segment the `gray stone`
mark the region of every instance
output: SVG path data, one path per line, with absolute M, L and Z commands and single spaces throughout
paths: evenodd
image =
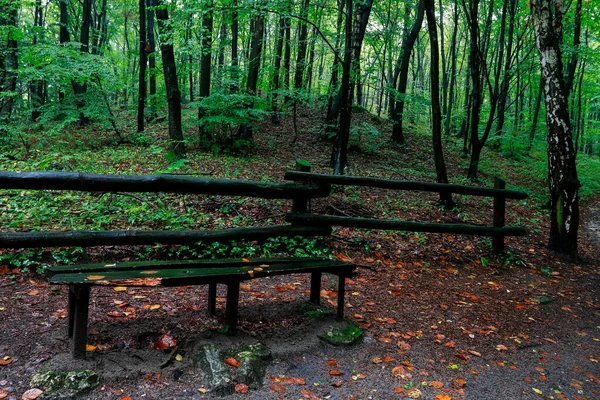
M 218 349 L 212 344 L 206 344 L 201 347 L 199 352 L 194 359 L 194 363 L 201 371 L 205 382 L 204 382 L 211 392 L 218 396 L 226 396 L 232 394 L 234 391 L 234 385 L 228 367 L 221 359 Z
M 253 389 L 257 389 L 261 387 L 263 382 L 266 370 L 266 362 L 249 352 L 246 351 L 238 353 L 240 364 L 237 370 L 237 377 L 239 382 L 247 385 Z

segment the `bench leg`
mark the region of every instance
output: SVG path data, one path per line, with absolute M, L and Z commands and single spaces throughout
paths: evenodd
M 69 339 L 72 339 L 73 335 L 74 322 L 75 318 L 76 293 L 76 289 L 74 285 L 69 285 L 68 290 L 68 321 L 67 334 Z
M 230 333 L 234 333 L 236 329 L 238 311 L 239 299 L 240 281 L 233 282 L 227 283 L 227 291 L 226 314 L 226 324 L 230 332 Z
M 209 284 L 208 293 L 208 312 L 210 316 L 214 316 L 216 313 L 216 301 L 217 287 L 217 283 L 211 283 Z
M 89 304 L 90 290 L 90 286 L 83 286 L 81 287 L 76 287 L 74 291 L 75 306 L 74 307 L 73 339 L 73 358 L 77 359 L 80 358 L 85 358 L 87 339 L 87 328 Z
M 339 275 L 338 278 L 338 288 L 337 311 L 337 320 L 339 321 L 343 321 L 344 317 L 344 309 L 345 287 L 345 279 L 346 279 L 344 275 Z
M 316 305 L 320 305 L 320 301 L 321 281 L 322 273 L 320 272 L 313 272 L 312 271 L 311 276 L 310 302 Z

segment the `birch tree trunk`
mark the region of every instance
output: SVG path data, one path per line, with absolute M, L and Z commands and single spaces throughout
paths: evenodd
M 564 82 L 562 57 L 561 53 L 563 2 L 558 0 L 533 0 L 531 4 L 531 11 L 543 80 L 543 87 L 546 104 L 546 116 L 548 132 L 548 173 L 550 193 L 551 223 L 548 247 L 557 252 L 573 256 L 577 256 L 577 236 L 579 221 L 579 210 L 578 205 L 580 184 L 577 174 L 574 149 L 568 107 L 568 91 Z

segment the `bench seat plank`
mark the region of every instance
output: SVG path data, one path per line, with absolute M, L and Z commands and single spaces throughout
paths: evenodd
M 145 269 L 102 271 L 93 271 L 93 274 L 80 272 L 76 273 L 68 272 L 54 274 L 50 279 L 51 284 L 74 284 L 95 286 L 171 286 L 194 285 L 212 283 L 223 283 L 248 280 L 263 277 L 285 274 L 319 272 L 327 272 L 344 276 L 351 275 L 355 268 L 353 264 L 335 260 L 321 260 L 317 261 L 273 263 L 275 264 L 249 264 L 237 266 L 198 268 L 191 267 L 187 268 L 163 269 L 149 270 Z
M 45 271 L 47 276 L 51 277 L 55 274 L 69 272 L 76 273 L 80 272 L 84 273 L 126 270 L 178 269 L 185 268 L 218 268 L 237 267 L 245 265 L 257 266 L 262 264 L 281 263 L 304 263 L 316 261 L 327 261 L 327 258 L 319 257 L 312 257 L 298 258 L 289 257 L 285 258 L 260 258 L 244 259 L 240 258 L 220 259 L 186 260 L 171 260 L 149 261 L 103 263 L 72 265 L 49 266 Z

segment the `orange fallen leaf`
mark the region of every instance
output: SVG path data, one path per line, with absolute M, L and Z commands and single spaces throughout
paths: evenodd
M 27 295 L 34 296 L 34 295 L 38 295 L 40 292 L 39 290 L 35 289 L 33 290 L 32 290 L 28 292 L 27 291 Z
M 383 360 L 385 363 L 389 363 L 395 361 L 395 359 L 393 357 L 389 356 L 385 355 L 387 356 L 384 356 Z
M 152 349 L 159 350 L 167 349 L 171 349 L 175 347 L 177 343 L 175 339 L 168 333 L 166 333 L 162 335 L 160 339 L 152 344 Z
M 466 385 L 466 381 L 460 378 L 459 378 L 455 380 L 454 379 L 453 383 L 456 388 L 461 388 L 465 386 Z
M 381 359 L 382 358 L 376 357 L 372 359 L 372 362 L 375 364 L 379 364 L 383 362 L 383 360 Z
M 304 379 L 300 378 L 294 378 L 294 383 L 298 385 L 305 385 L 306 383 L 306 381 Z
M 481 353 L 478 352 L 473 350 L 468 350 L 468 352 L 472 355 L 476 356 L 477 357 L 481 357 Z
M 244 394 L 248 392 L 249 388 L 246 384 L 239 383 L 235 385 L 235 390 L 236 392 Z
M 396 393 L 404 393 L 405 391 L 405 389 L 403 388 L 399 388 L 397 387 L 393 389 L 393 392 Z
M 249 276 L 254 277 L 254 272 L 253 270 L 249 270 L 248 273 Z
M 121 315 L 121 313 L 117 311 L 110 311 L 112 312 L 107 312 L 106 315 L 110 317 L 120 317 Z
M 340 376 L 344 374 L 344 373 L 338 370 L 332 370 L 328 373 L 332 376 Z
M 127 289 L 127 287 L 123 286 L 117 286 L 113 288 L 113 290 L 118 292 L 122 291 L 126 291 Z
M 446 394 L 439 394 L 433 399 L 436 400 L 452 400 L 452 397 Z
M 247 262 L 251 262 L 251 260 L 247 258 L 242 258 L 242 261 Z
M 157 310 L 161 308 L 161 306 L 159 305 L 151 305 L 149 309 L 152 310 Z
M 0 359 L 0 366 L 5 366 L 10 365 L 13 361 L 10 357 L 6 356 L 4 358 Z
M 429 381 L 429 386 L 431 386 L 438 389 L 443 387 L 443 383 L 439 381 L 431 381 L 430 383 Z
M 468 361 L 470 358 L 467 356 L 461 353 L 456 353 L 455 356 L 456 357 L 464 361 Z
M 544 338 L 544 340 L 548 342 L 553 344 L 557 344 L 558 343 L 554 340 L 550 338 Z
M 86 352 L 92 352 L 96 350 L 97 348 L 98 347 L 93 345 L 87 344 L 86 345 Z
M 225 359 L 225 362 L 226 364 L 236 368 L 241 364 L 240 361 L 239 361 L 232 357 L 229 357 Z
M 327 362 L 327 366 L 337 366 L 337 361 L 333 359 L 332 359 Z
M 27 390 L 24 394 L 23 392 L 22 399 L 25 400 L 34 400 L 38 398 L 39 396 L 43 394 L 43 391 L 39 389 L 35 388 Z
M 0 400 L 5 398 L 8 397 L 9 393 L 8 391 L 4 389 L 0 389 Z
M 100 280 L 104 278 L 106 276 L 94 275 L 90 275 L 85 278 L 88 280 L 92 280 L 92 281 L 96 280 Z
M 276 383 L 271 386 L 271 390 L 272 390 L 278 393 L 285 393 L 286 391 L 285 387 L 280 384 Z
M 410 350 L 411 348 L 411 346 L 407 343 L 403 341 L 401 341 L 397 344 L 401 351 L 405 352 Z
M 133 399 L 129 396 L 124 396 L 120 398 L 118 399 L 120 400 L 131 400 Z

